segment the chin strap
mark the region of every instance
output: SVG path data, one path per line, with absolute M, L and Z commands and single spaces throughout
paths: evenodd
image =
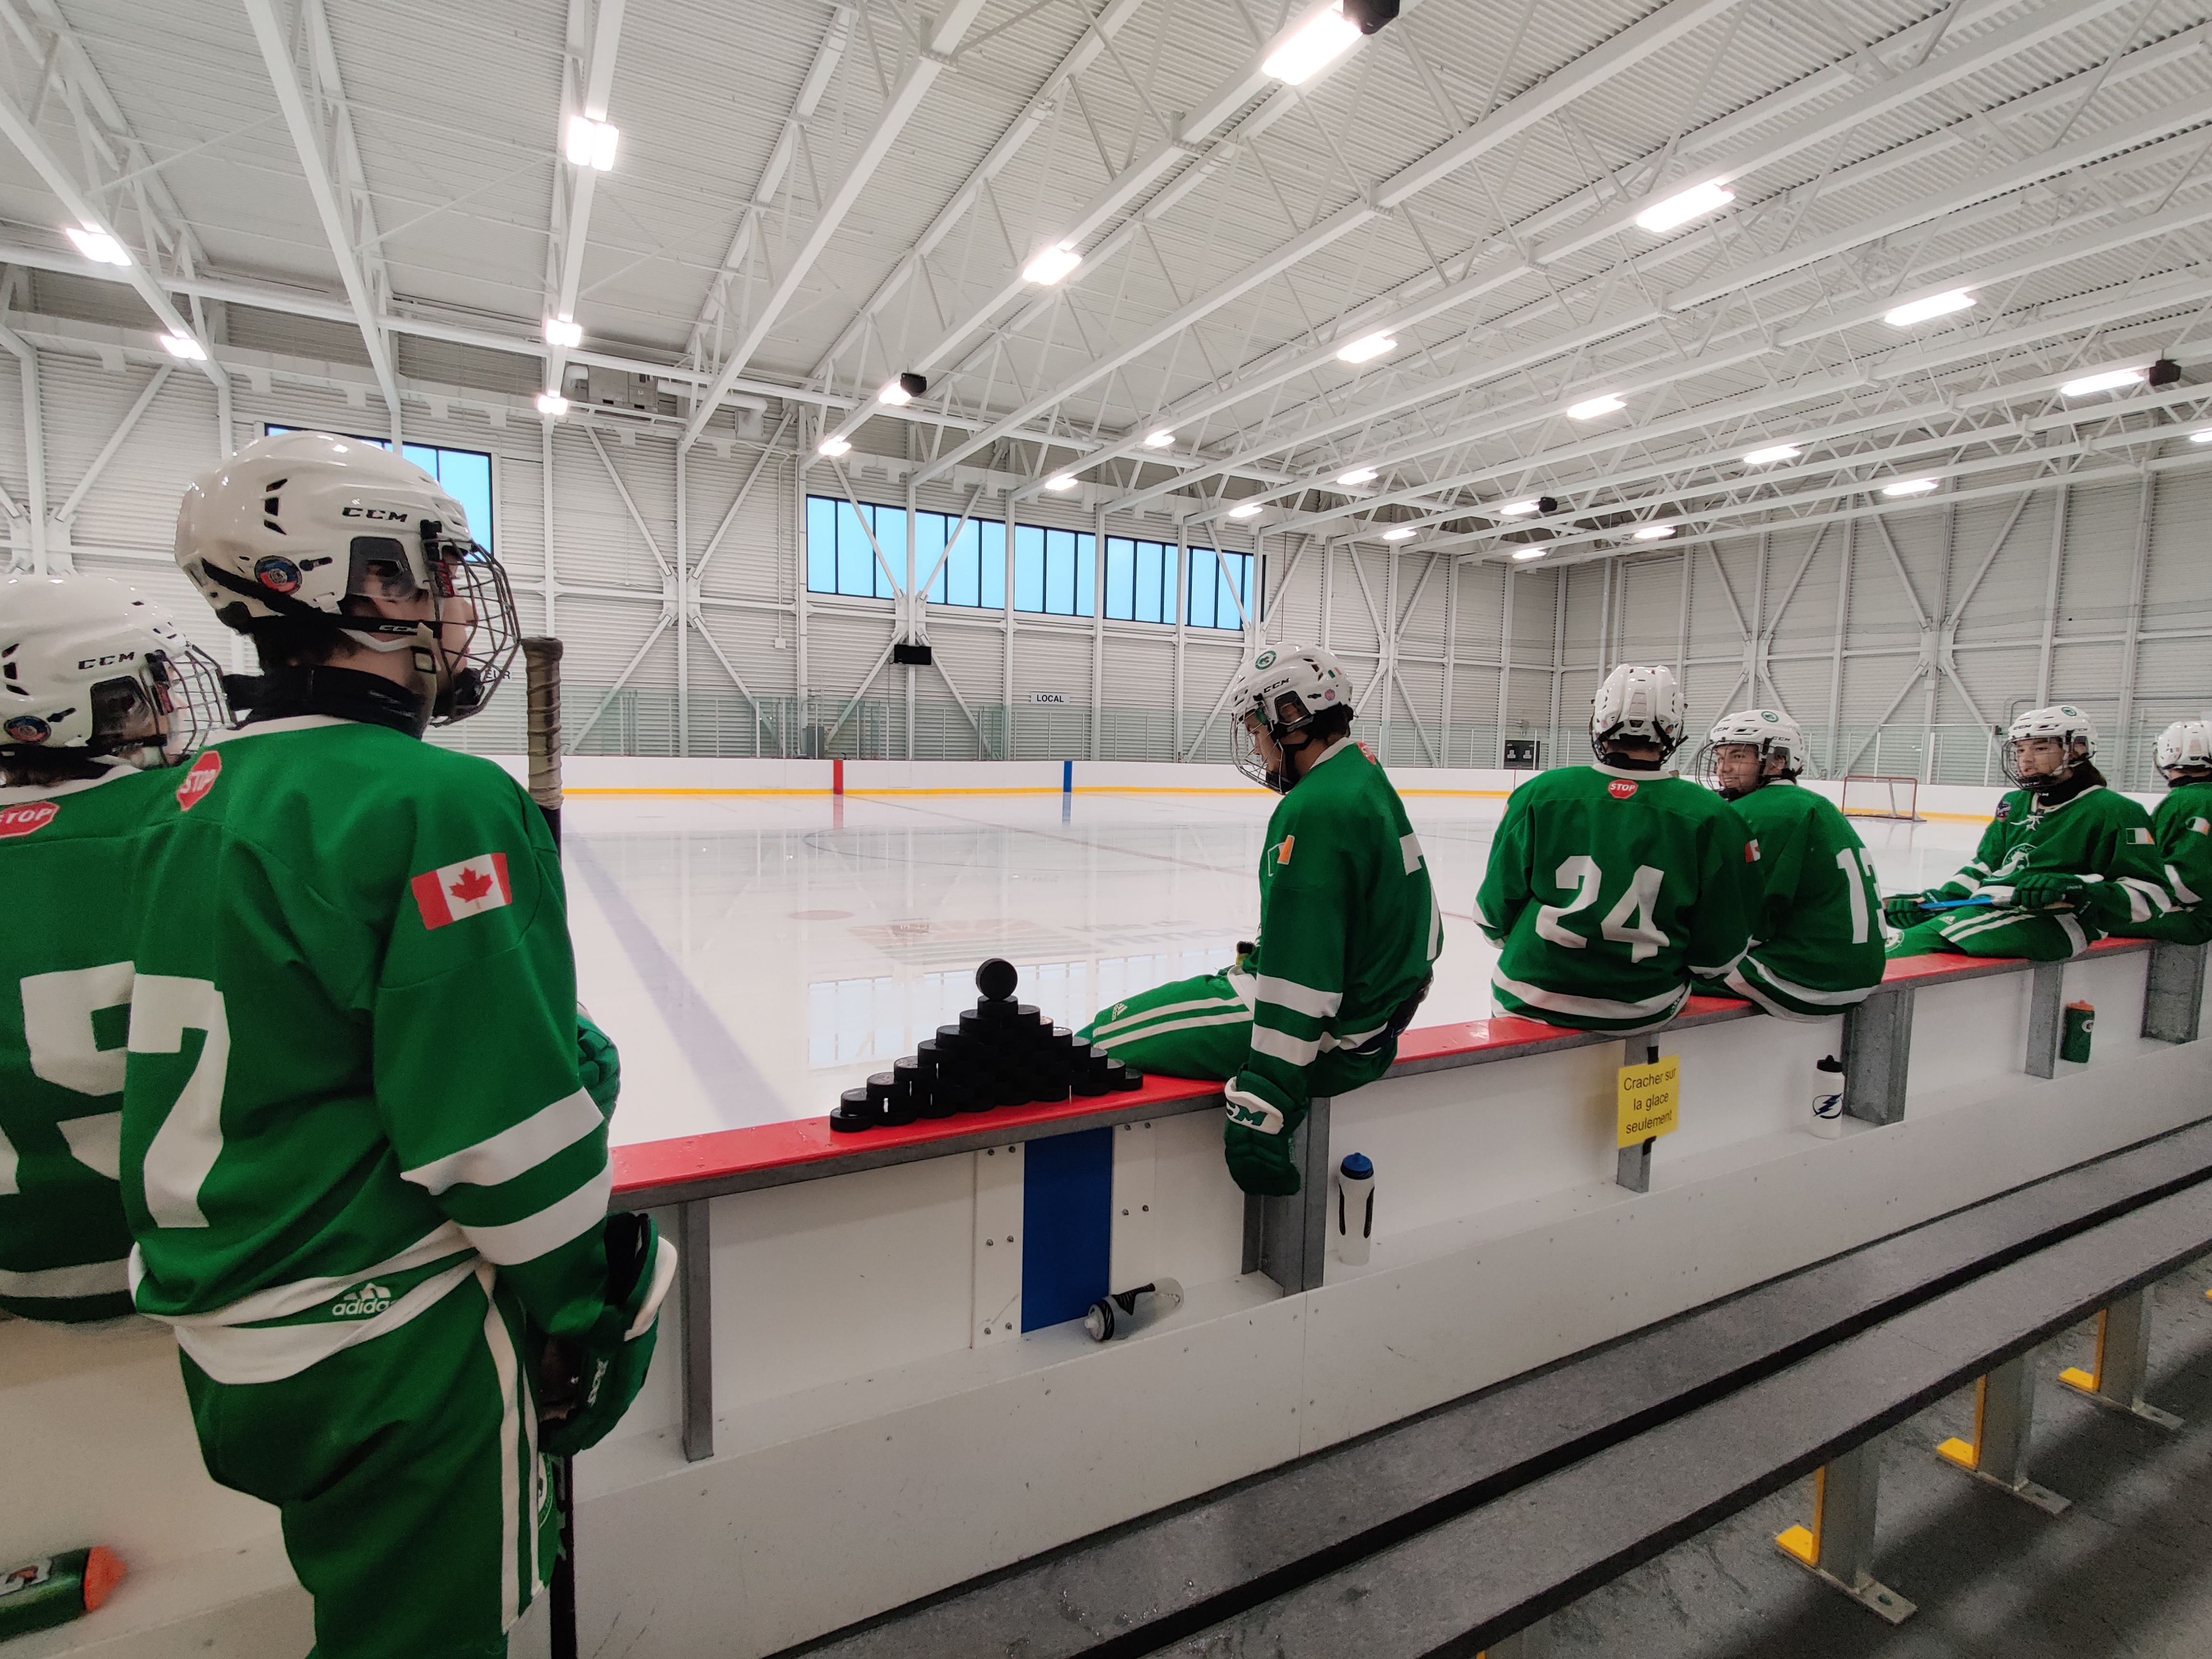
M 319 714 L 385 726 L 417 738 L 423 735 L 430 712 L 421 699 L 385 678 L 341 667 L 320 665 L 277 668 L 249 683 L 245 677 L 228 676 L 234 702 L 250 708 L 247 726 L 300 715 Z
M 2025 786 L 2034 798 L 2039 807 L 2048 808 L 2061 805 L 2105 782 L 2102 776 L 2090 763 L 2085 760 L 2074 763 L 2063 776 L 2058 778 L 2041 777 L 2028 781 Z

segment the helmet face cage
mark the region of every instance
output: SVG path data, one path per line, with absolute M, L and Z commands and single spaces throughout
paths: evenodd
M 1802 761 L 1792 754 L 1786 741 L 1777 738 L 1745 735 L 1709 738 L 1694 751 L 1687 771 L 1707 787 L 1723 793 L 1718 775 L 1718 752 L 1722 748 L 1738 745 L 1757 747 L 1760 772 L 1753 789 L 1770 782 L 1797 780 L 1806 769 Z M 1770 774 L 1765 769 L 1769 760 L 1779 753 L 1790 763 L 1782 771 Z
M 442 670 L 431 716 L 432 724 L 453 724 L 479 713 L 509 673 L 520 641 L 512 587 L 503 567 L 490 551 L 471 540 L 445 536 L 437 520 L 424 520 L 421 531 L 433 613 L 430 629 Z M 475 616 L 459 651 L 447 646 L 441 621 L 454 601 L 465 602 Z
M 230 712 L 217 666 L 199 647 L 180 643 L 177 651 L 144 650 L 137 671 L 93 683 L 84 694 L 91 711 L 91 736 L 86 742 L 48 747 L 42 734 L 29 735 L 44 722 L 27 722 L 4 734 L 18 739 L 11 744 L 0 738 L 0 757 L 20 752 L 71 753 L 118 757 L 143 769 L 177 764 L 230 725 Z
M 2085 714 L 2069 706 L 2056 706 L 2051 708 L 2033 710 L 2015 720 L 2000 746 L 2000 765 L 2003 776 L 2015 787 L 2033 789 L 2039 782 L 2057 781 L 2071 772 L 2074 767 L 2092 762 L 2097 751 L 2096 731 Z M 2057 773 L 2022 772 L 2020 750 L 2024 743 L 2042 738 L 2058 739 L 2065 748 L 2064 763 Z
M 1281 770 L 1270 767 L 1260 751 L 1249 721 L 1255 717 L 1265 721 L 1265 712 L 1256 698 L 1237 708 L 1231 729 L 1232 758 L 1237 771 L 1252 781 L 1280 794 L 1287 792 L 1291 781 Z M 1271 736 L 1279 731 L 1273 722 L 1268 722 Z

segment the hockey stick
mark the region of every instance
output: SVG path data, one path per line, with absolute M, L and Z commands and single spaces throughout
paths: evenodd
M 529 637 L 521 641 L 526 672 L 526 738 L 530 795 L 544 815 L 557 850 L 562 842 L 562 787 L 560 702 L 562 642 L 558 638 Z M 573 1464 L 569 1458 L 551 1459 L 551 1475 L 558 1521 L 559 1547 L 550 1587 L 551 1659 L 578 1659 L 578 1631 L 575 1601 Z

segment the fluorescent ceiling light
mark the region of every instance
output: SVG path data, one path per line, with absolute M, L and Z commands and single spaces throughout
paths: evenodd
M 1705 183 L 1680 191 L 1652 205 L 1637 216 L 1635 224 L 1650 233 L 1664 233 L 1694 220 L 1719 211 L 1735 199 L 1734 194 L 1717 183 Z
M 1493 510 L 1501 516 L 1522 516 L 1537 513 L 1540 503 L 1537 498 L 1527 498 L 1501 504 Z
M 826 458 L 835 459 L 848 453 L 853 447 L 848 439 L 834 433 L 823 438 L 817 445 L 817 453 Z
M 1340 3 L 1321 14 L 1276 48 L 1263 62 L 1262 73 L 1292 85 L 1301 84 L 1362 39 L 1359 27 L 1344 15 Z
M 1416 527 L 1412 526 L 1399 526 L 1382 532 L 1381 539 L 1391 542 L 1401 541 L 1412 538 L 1417 532 Z
M 1080 264 L 1083 257 L 1068 246 L 1053 246 L 1046 249 L 1034 257 L 1023 270 L 1024 280 L 1046 287 L 1056 284 Z
M 1352 364 L 1364 363 L 1397 349 L 1398 342 L 1385 332 L 1376 331 L 1353 340 L 1339 349 L 1336 355 L 1340 361 Z
M 1063 492 L 1073 489 L 1077 486 L 1079 480 L 1073 473 L 1061 473 L 1044 481 L 1043 489 L 1056 492 Z
M 542 415 L 556 418 L 565 416 L 569 406 L 568 398 L 556 392 L 546 392 L 539 394 L 536 400 L 536 407 Z
M 1243 504 L 1231 509 L 1228 516 L 1233 519 L 1243 520 L 1255 516 L 1263 510 L 1264 503 L 1255 501 Z
M 547 343 L 557 348 L 572 349 L 580 345 L 582 336 L 580 325 L 572 320 L 549 317 L 544 322 L 544 337 Z
M 1901 306 L 1885 313 L 1882 320 L 1890 326 L 1900 328 L 1909 327 L 1926 320 L 1969 308 L 1977 303 L 1973 295 L 1964 289 L 1949 291 Z
M 1569 418 L 1581 421 L 1618 411 L 1626 407 L 1624 401 L 1617 397 L 1608 394 L 1589 399 L 1571 406 L 1565 411 Z
M 1150 448 L 1164 448 L 1172 446 L 1176 436 L 1173 429 L 1161 428 L 1148 434 L 1143 441 L 1144 446 Z
M 208 355 L 205 349 L 196 339 L 187 336 L 169 333 L 162 335 L 161 343 L 169 354 L 182 360 L 194 362 L 205 361 Z
M 566 131 L 565 153 L 567 160 L 573 165 L 605 172 L 612 168 L 619 140 L 619 130 L 611 124 L 580 115 L 571 116 Z
M 1359 466 L 1337 476 L 1334 482 L 1340 486 L 1355 487 L 1370 483 L 1380 477 L 1378 469 L 1372 466 Z
M 1797 459 L 1803 453 L 1800 447 L 1790 444 L 1782 444 L 1753 451 L 1741 457 L 1744 464 L 1755 466 L 1770 465 Z
M 1936 489 L 1939 486 L 1939 481 L 1931 477 L 1901 481 L 1885 486 L 1881 493 L 1888 497 L 1899 497 L 1924 494 Z
M 2192 434 L 2190 440 L 2192 443 L 2200 444 L 2212 443 L 2212 427 L 2208 427 Z
M 2066 383 L 2059 388 L 2060 396 L 2069 398 L 2082 396 L 2131 386 L 2144 382 L 2149 374 L 2147 365 L 2101 372 Z
M 64 227 L 64 234 L 83 257 L 94 262 L 127 268 L 132 263 L 130 255 L 118 238 L 106 232 L 88 228 Z
M 1634 532 L 1632 539 L 1638 541 L 1653 541 L 1672 538 L 1676 532 L 1675 526 L 1669 525 L 1657 525 L 1643 527 Z
M 1516 550 L 1512 556 L 1516 561 L 1524 561 L 1543 557 L 1547 549 L 1541 547 L 1529 547 Z
M 901 407 L 909 404 L 913 400 L 912 396 L 896 377 L 882 387 L 877 395 L 877 401 L 887 406 Z

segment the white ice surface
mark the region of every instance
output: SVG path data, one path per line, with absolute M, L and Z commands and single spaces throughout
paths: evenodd
M 581 997 L 622 1048 L 624 1082 L 614 1138 L 624 1144 L 825 1114 L 843 1090 L 884 1069 L 973 1001 L 972 970 L 987 956 L 1005 956 L 1022 970 L 1021 999 L 1079 1028 L 1103 1001 L 1174 978 L 1219 969 L 1256 923 L 1256 875 L 1268 803 L 1249 796 L 1076 794 L 1072 796 L 571 798 L 566 814 L 567 867 Z M 1503 800 L 1408 799 L 1447 915 L 1445 950 L 1420 1024 L 1485 1016 L 1493 951 L 1472 924 L 1471 910 Z M 1885 891 L 1922 887 L 1945 878 L 1971 854 L 1980 825 L 1861 821 Z

